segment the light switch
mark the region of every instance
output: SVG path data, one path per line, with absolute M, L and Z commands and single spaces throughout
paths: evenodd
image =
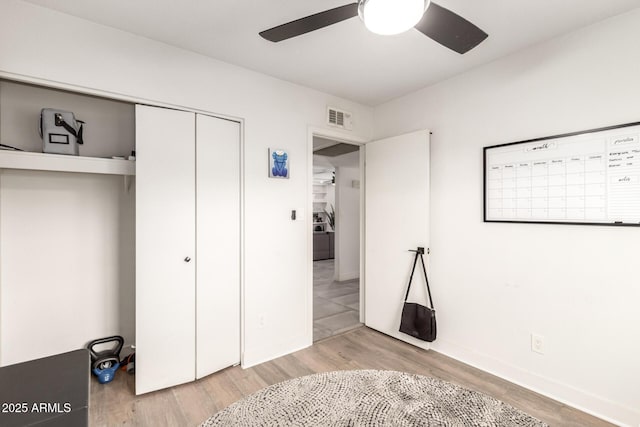
M 292 210 L 291 213 L 291 220 L 296 220 L 296 210 Z

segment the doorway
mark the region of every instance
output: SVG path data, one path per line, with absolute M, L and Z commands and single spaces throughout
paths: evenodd
M 361 208 L 360 181 L 361 177 L 360 160 L 360 146 L 314 135 L 313 140 L 312 230 L 313 234 L 313 342 L 318 341 L 362 325 L 360 311 L 361 307 L 360 276 L 360 234 Z

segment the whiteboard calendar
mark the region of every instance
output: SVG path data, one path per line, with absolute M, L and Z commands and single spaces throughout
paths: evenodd
M 629 124 L 489 147 L 484 147 L 484 221 L 489 222 L 537 222 L 624 225 L 640 225 L 640 123 Z

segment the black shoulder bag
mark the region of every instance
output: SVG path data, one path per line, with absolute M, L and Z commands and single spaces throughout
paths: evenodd
M 403 307 L 401 319 L 401 323 L 399 331 L 407 334 L 424 341 L 431 342 L 436 339 L 436 324 L 435 311 L 431 296 L 428 279 L 423 257 L 424 252 L 424 248 L 418 246 L 417 250 L 410 252 L 416 252 L 412 270 L 409 281 Z M 426 307 L 420 304 L 407 302 L 413 276 L 419 256 L 421 261 L 426 283 L 430 307 Z

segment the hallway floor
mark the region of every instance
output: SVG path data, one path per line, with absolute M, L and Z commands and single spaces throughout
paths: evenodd
M 314 298 L 313 315 L 314 321 L 313 340 L 317 341 L 346 331 L 362 325 L 359 321 L 359 279 L 341 282 L 334 281 L 334 259 L 328 260 L 314 261 Z

